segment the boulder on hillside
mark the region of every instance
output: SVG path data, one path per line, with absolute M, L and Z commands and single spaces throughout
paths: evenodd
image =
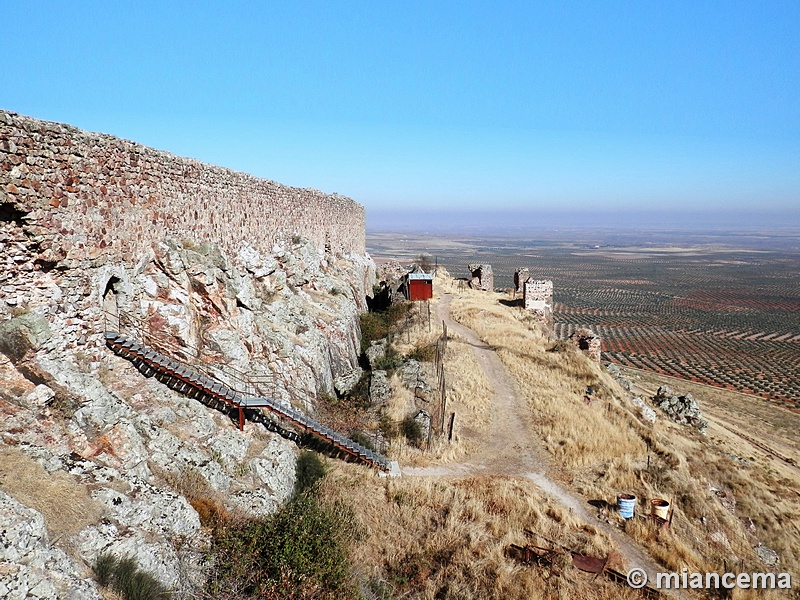
M 704 420 L 698 404 L 691 394 L 681 395 L 676 395 L 669 386 L 664 385 L 658 388 L 656 395 L 652 399 L 653 403 L 669 416 L 674 422 L 684 425 L 688 425 L 696 427 L 701 433 L 705 433 L 708 426 L 708 422 Z

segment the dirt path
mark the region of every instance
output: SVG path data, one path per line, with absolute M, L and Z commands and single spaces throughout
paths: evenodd
M 429 467 L 410 467 L 401 469 L 404 476 L 428 477 L 459 477 L 487 475 L 498 475 L 523 477 L 531 481 L 544 492 L 555 499 L 581 519 L 607 534 L 614 542 L 625 560 L 626 568 L 640 567 L 646 569 L 650 581 L 655 581 L 655 573 L 663 570 L 636 544 L 616 528 L 599 520 L 587 510 L 585 501 L 547 476 L 551 463 L 550 458 L 539 442 L 539 437 L 530 425 L 530 408 L 516 395 L 512 378 L 495 351 L 481 340 L 474 331 L 452 320 L 450 313 L 452 294 L 444 293 L 437 307 L 437 316 L 446 323 L 449 330 L 464 338 L 470 345 L 494 392 L 492 399 L 492 418 L 488 436 L 479 441 L 479 450 L 467 460 L 458 463 Z
M 489 429 L 490 435 L 478 441 L 480 450 L 467 461 L 435 467 L 403 469 L 405 475 L 442 475 L 483 473 L 502 475 L 545 471 L 549 457 L 541 447 L 529 426 L 529 408 L 519 401 L 512 386 L 512 381 L 505 367 L 493 349 L 485 344 L 472 330 L 452 320 L 450 313 L 451 294 L 444 294 L 437 307 L 437 317 L 446 323 L 449 331 L 465 339 L 472 347 L 473 352 L 494 393 L 492 400 L 492 417 Z

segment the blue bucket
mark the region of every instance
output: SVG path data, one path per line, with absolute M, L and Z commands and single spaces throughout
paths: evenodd
M 636 504 L 636 496 L 628 494 L 619 494 L 617 500 L 619 515 L 625 519 L 633 518 Z

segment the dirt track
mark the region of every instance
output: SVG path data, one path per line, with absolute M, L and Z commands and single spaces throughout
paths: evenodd
M 587 502 L 548 477 L 552 461 L 539 442 L 539 437 L 530 425 L 530 410 L 525 402 L 517 396 L 511 377 L 495 351 L 481 340 L 474 331 L 452 320 L 450 313 L 451 294 L 445 293 L 437 307 L 437 316 L 446 323 L 449 330 L 464 338 L 470 345 L 494 392 L 492 399 L 492 418 L 488 436 L 478 442 L 479 450 L 467 460 L 457 463 L 431 467 L 410 467 L 401 469 L 404 476 L 425 477 L 508 476 L 522 477 L 531 481 L 544 492 L 555 499 L 581 519 L 607 534 L 614 542 L 625 560 L 626 568 L 640 567 L 646 569 L 650 581 L 654 581 L 656 572 L 661 570 L 649 555 L 615 527 L 596 519 L 587 509 Z

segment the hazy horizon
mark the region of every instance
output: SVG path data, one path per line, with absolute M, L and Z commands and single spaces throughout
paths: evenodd
M 573 211 L 576 220 L 623 226 L 694 226 L 696 210 L 730 213 L 730 217 L 699 218 L 712 227 L 718 219 L 726 226 L 779 226 L 785 219 L 764 220 L 753 207 L 785 213 L 796 224 L 800 195 L 800 27 L 800 3 L 792 0 L 724 5 L 709 2 L 649 3 L 614 0 L 602 3 L 521 2 L 419 3 L 332 2 L 206 3 L 194 5 L 147 0 L 128 6 L 42 1 L 33 9 L 23 1 L 5 5 L 7 58 L 0 84 L 0 108 L 107 134 L 289 185 L 349 196 L 367 208 L 371 227 L 382 227 L 379 212 L 438 210 L 469 227 L 459 210 L 546 214 L 553 209 Z M 683 222 L 668 213 L 652 223 L 634 213 L 667 208 L 691 215 Z M 543 219 L 556 227 L 572 221 L 568 218 Z
M 489 236 L 494 232 L 519 233 L 549 229 L 623 230 L 671 230 L 691 232 L 755 232 L 783 234 L 800 233 L 800 208 L 795 210 L 774 211 L 756 210 L 743 211 L 695 210 L 529 210 L 525 211 L 501 210 L 367 210 L 367 233 L 418 233 L 477 234 Z

